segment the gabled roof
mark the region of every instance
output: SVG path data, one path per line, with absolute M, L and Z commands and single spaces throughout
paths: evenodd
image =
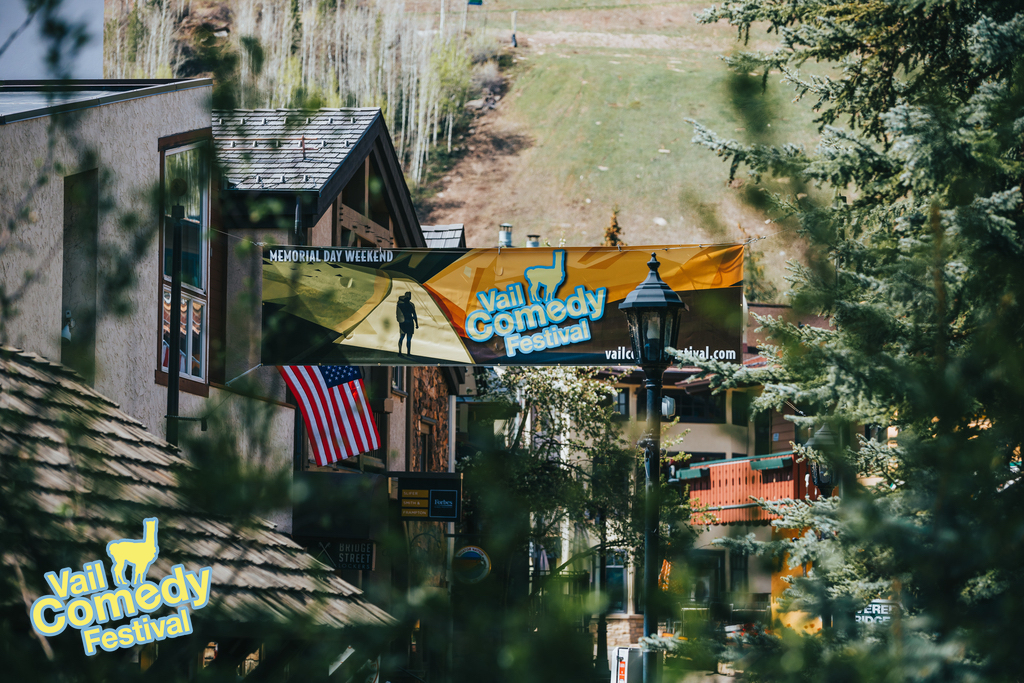
M 466 247 L 464 224 L 449 224 L 451 225 L 422 226 L 422 230 L 427 248 L 445 249 Z
M 216 152 L 228 190 L 272 190 L 321 192 L 345 160 L 351 156 L 357 144 L 367 133 L 380 111 L 376 107 L 311 111 L 281 109 L 273 110 L 238 110 L 213 112 L 213 135 Z
M 183 495 L 177 476 L 192 466 L 174 447 L 148 433 L 141 424 L 118 409 L 117 405 L 82 383 L 76 374 L 62 366 L 9 347 L 0 347 L 0 459 L 7 461 L 0 471 L 0 491 L 31 505 L 33 539 L 21 539 L 19 544 L 50 543 L 43 529 L 71 529 L 68 541 L 81 561 L 107 558 L 103 551 L 108 540 L 141 537 L 143 518 L 155 515 L 159 520 L 159 555 L 150 576 L 163 577 L 178 562 L 190 570 L 212 566 L 212 600 L 200 615 L 240 624 L 265 623 L 284 625 L 293 617 L 307 619 L 319 627 L 334 629 L 356 625 L 377 626 L 393 624 L 393 617 L 364 599 L 360 590 L 347 583 L 287 537 L 275 532 L 271 524 L 258 520 L 234 520 L 201 513 Z M 15 562 L 38 575 L 61 567 L 25 567 L 25 558 L 13 557 L 2 547 L 0 565 Z M 20 525 L 5 523 L 7 539 Z
M 307 226 L 319 219 L 355 174 L 361 171 L 364 159 L 371 157 L 381 175 L 385 200 L 395 223 L 396 246 L 426 247 L 397 155 L 380 108 L 323 109 L 316 110 L 282 109 L 213 110 L 213 133 L 215 150 L 225 181 L 224 193 L 303 195 Z

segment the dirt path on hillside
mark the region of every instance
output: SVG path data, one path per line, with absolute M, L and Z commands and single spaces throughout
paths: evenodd
M 468 247 L 495 246 L 500 222 L 513 222 L 515 243 L 525 242 L 527 231 L 542 233 L 553 245 L 561 236 L 571 244 L 600 243 L 609 216 L 596 214 L 588 202 L 566 202 L 563 179 L 557 178 L 539 179 L 531 175 L 531 158 L 536 141 L 531 130 L 510 113 L 511 103 L 503 98 L 494 109 L 479 113 L 467 136 L 458 142 L 462 155 L 444 175 L 428 186 L 430 192 L 416 204 L 422 225 L 464 224 Z M 682 226 L 661 222 L 623 225 L 629 232 L 640 230 L 645 243 L 699 242 L 710 239 L 744 239 L 776 230 L 764 227 L 764 216 L 731 193 L 723 193 L 713 211 L 716 223 L 728 232 L 713 236 L 697 222 Z M 538 215 L 537 206 L 548 220 L 544 227 L 533 221 L 527 227 L 518 222 L 525 217 Z
M 600 243 L 609 216 L 597 214 L 589 199 L 576 205 L 565 202 L 563 177 L 544 181 L 530 175 L 534 144 L 541 144 L 530 129 L 518 121 L 513 103 L 506 99 L 498 102 L 496 108 L 479 113 L 469 135 L 455 142 L 462 154 L 445 175 L 433 182 L 417 207 L 422 225 L 465 224 L 467 245 L 478 248 L 496 244 L 499 223 L 513 222 L 516 243 L 525 241 L 527 231 L 541 232 L 553 244 L 564 238 L 569 243 Z M 684 24 L 696 25 L 692 7 L 630 10 L 645 20 L 622 23 L 622 11 L 571 13 L 576 29 L 585 16 L 585 30 L 534 30 L 520 33 L 516 56 L 527 60 L 547 49 L 569 48 L 707 53 L 709 59 L 727 50 L 734 39 L 734 30 L 723 25 L 698 29 L 685 36 L 672 35 L 673 30 Z M 708 240 L 711 236 L 697 221 L 667 226 L 664 219 L 633 215 L 630 230 L 640 230 L 644 242 L 653 243 Z M 741 239 L 756 235 L 757 226 L 764 226 L 764 217 L 727 193 L 714 210 L 718 223 L 730 233 L 716 238 Z M 624 26 L 640 30 L 620 34 L 614 30 Z M 516 222 L 530 215 L 529 226 Z M 750 44 L 750 49 L 762 49 L 767 46 Z M 539 224 L 536 218 L 540 212 L 545 218 Z
M 634 49 L 676 51 L 678 52 L 695 50 L 706 51 L 710 54 L 720 54 L 724 52 L 722 39 L 715 36 L 686 37 L 645 33 L 636 34 L 631 33 L 578 32 L 570 31 L 537 31 L 524 35 L 522 43 L 535 49 L 556 45 L 563 45 L 575 47 L 590 47 L 616 49 Z M 764 41 L 752 41 L 747 47 L 752 50 L 773 49 L 773 45 Z
M 463 157 L 435 185 L 437 194 L 422 202 L 420 207 L 421 221 L 425 225 L 465 223 L 468 246 L 489 246 L 496 244 L 498 227 L 504 216 L 514 216 L 520 199 L 516 180 L 525 167 L 524 153 L 534 142 L 525 128 L 509 121 L 500 102 L 498 107 L 477 118 L 472 134 L 460 144 L 466 148 Z

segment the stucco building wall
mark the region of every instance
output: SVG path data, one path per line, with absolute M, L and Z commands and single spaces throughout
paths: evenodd
M 5 237 L 0 264 L 0 280 L 8 293 L 20 292 L 16 314 L 1 321 L 0 340 L 56 361 L 61 361 L 62 298 L 65 212 L 65 177 L 96 168 L 99 186 L 97 240 L 99 244 L 94 389 L 111 398 L 156 435 L 166 436 L 166 388 L 155 380 L 160 351 L 161 276 L 159 262 L 159 212 L 155 200 L 160 178 L 159 139 L 209 128 L 211 85 L 206 81 L 196 87 L 123 100 L 70 112 L 6 123 L 0 127 L 0 197 L 0 226 L 14 221 L 15 229 Z M 252 459 L 274 458 L 277 467 L 290 465 L 294 412 L 289 406 L 261 402 L 266 438 L 258 444 L 250 440 L 239 444 L 242 452 Z M 241 425 L 243 397 L 212 385 L 206 398 L 181 391 L 178 414 L 197 417 L 208 405 L 230 414 L 234 424 Z M 116 280 L 127 283 L 121 293 L 129 308 L 120 316 L 109 310 L 112 301 L 103 295 L 104 285 Z M 291 529 L 291 511 L 265 513 L 286 533 Z M 258 349 L 247 348 L 230 370 L 245 371 Z M 200 428 L 198 423 L 181 423 L 181 433 Z M 262 377 L 270 383 L 278 373 L 264 368 Z M 244 275 L 235 273 L 241 286 Z
M 100 210 L 97 239 L 100 247 L 98 305 L 100 316 L 96 332 L 96 390 L 119 401 L 123 408 L 146 424 L 151 431 L 163 436 L 165 405 L 154 381 L 158 352 L 160 277 L 156 244 L 158 232 L 157 209 L 151 199 L 160 179 L 160 156 L 157 145 L 159 138 L 210 127 L 210 85 L 121 101 L 73 112 L 8 123 L 0 128 L 0 156 L 5 162 L 0 178 L 0 194 L 8 199 L 0 207 L 0 217 L 6 223 L 13 216 L 21 198 L 31 195 L 25 205 L 27 221 L 17 221 L 17 228 L 0 262 L 0 277 L 9 291 L 32 272 L 32 278 L 19 301 L 17 315 L 4 321 L 3 341 L 55 360 L 60 360 L 64 210 L 64 177 L 95 168 L 99 169 Z M 131 311 L 118 317 L 106 311 L 103 284 L 122 274 L 127 265 L 134 280 L 125 294 Z M 145 246 L 140 256 L 120 264 L 115 257 L 130 254 L 137 240 Z M 198 410 L 199 404 L 192 396 L 182 395 L 182 414 Z M 45 173 L 49 181 L 31 191 L 27 186 Z M 130 229 L 126 218 L 133 213 L 138 223 Z
M 723 423 L 705 422 L 681 422 L 668 430 L 663 436 L 663 443 L 681 436 L 684 432 L 689 431 L 682 443 L 669 449 L 670 451 L 726 453 L 726 458 L 731 458 L 735 453 L 744 456 L 752 445 L 752 427 L 732 424 L 732 397 L 733 391 L 729 390 L 726 402 L 726 410 Z M 629 413 L 632 419 L 636 419 L 638 407 L 638 391 L 646 391 L 642 387 L 629 393 Z M 620 385 L 625 389 L 630 385 Z

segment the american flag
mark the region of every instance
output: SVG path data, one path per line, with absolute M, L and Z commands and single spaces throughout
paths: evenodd
M 279 370 L 297 401 L 303 416 L 313 455 L 318 465 L 322 466 L 380 448 L 380 440 L 372 414 L 367 403 L 360 370 L 351 366 L 280 366 Z

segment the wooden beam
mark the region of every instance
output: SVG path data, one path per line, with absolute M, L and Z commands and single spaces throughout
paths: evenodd
M 339 229 L 350 231 L 373 246 L 378 246 L 382 248 L 390 248 L 394 246 L 394 240 L 390 229 L 379 225 L 355 210 L 339 202 L 337 210 Z
M 370 180 L 370 171 L 369 154 L 364 160 L 363 164 L 364 182 L 363 215 L 369 218 L 370 214 L 370 192 L 369 188 Z

